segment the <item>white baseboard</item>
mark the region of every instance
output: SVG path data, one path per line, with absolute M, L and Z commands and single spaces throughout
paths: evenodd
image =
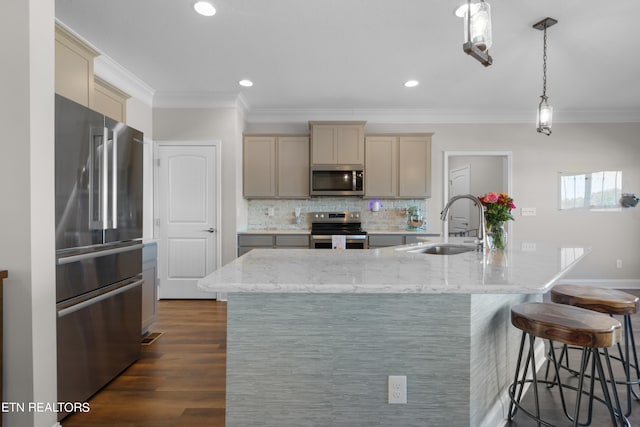
M 558 283 L 568 284 L 583 285 L 587 286 L 600 287 L 610 289 L 640 289 L 640 279 L 561 279 Z

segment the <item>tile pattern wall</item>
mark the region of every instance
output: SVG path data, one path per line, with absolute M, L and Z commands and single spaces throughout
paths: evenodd
M 428 201 L 423 199 L 413 200 L 385 200 L 379 199 L 383 208 L 378 212 L 371 212 L 369 208 L 370 200 L 351 197 L 338 198 L 329 197 L 325 198 L 315 198 L 308 200 L 248 200 L 248 223 L 247 230 L 259 230 L 266 229 L 289 230 L 309 229 L 311 226 L 309 212 L 326 211 L 361 211 L 363 229 L 368 230 L 405 230 L 407 217 L 406 211 L 409 206 L 419 206 L 425 216 L 426 214 Z M 301 209 L 301 219 L 300 224 L 296 224 L 295 211 L 296 206 Z M 425 229 L 433 230 L 428 217 Z M 268 216 L 269 209 L 273 209 L 273 216 Z M 440 227 L 436 223 L 435 228 Z
M 228 426 L 295 427 L 386 427 L 469 426 L 469 343 L 469 295 L 365 295 L 255 294 L 237 293 L 229 296 L 228 309 L 227 404 L 226 422 Z M 406 375 L 408 380 L 408 405 L 387 404 L 387 375 Z

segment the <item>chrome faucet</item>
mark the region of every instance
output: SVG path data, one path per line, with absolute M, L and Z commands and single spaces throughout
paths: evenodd
M 479 219 L 478 217 L 479 230 L 477 238 L 474 242 L 478 245 L 478 250 L 482 250 L 484 252 L 487 246 L 486 237 L 486 224 L 484 214 L 484 207 L 481 202 L 476 196 L 469 194 L 463 194 L 454 196 L 448 201 L 441 213 L 441 220 L 446 221 L 448 220 L 447 216 L 451 205 L 456 201 L 460 199 L 468 199 L 474 202 L 478 209 Z

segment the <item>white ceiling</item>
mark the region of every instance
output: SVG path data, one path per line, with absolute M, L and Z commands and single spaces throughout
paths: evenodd
M 420 120 L 481 122 L 529 120 L 534 113 L 542 91 L 542 33 L 531 26 L 548 15 L 560 21 L 548 30 L 548 95 L 557 121 L 640 121 L 640 60 L 637 32 L 640 3 L 636 0 L 491 0 L 493 33 L 492 66 L 486 68 L 462 51 L 463 22 L 452 13 L 465 0 L 211 0 L 218 13 L 209 19 L 196 14 L 191 7 L 196 0 L 56 0 L 56 18 L 113 60 L 154 89 L 154 106 L 169 105 L 180 98 L 183 107 L 196 100 L 241 100 L 250 119 L 298 112 L 312 119 L 313 113 L 331 111 L 344 115 L 384 113 L 408 121 L 419 116 Z M 419 87 L 408 89 L 402 85 L 408 79 L 420 80 Z M 252 88 L 242 88 L 236 83 L 245 78 L 255 81 Z

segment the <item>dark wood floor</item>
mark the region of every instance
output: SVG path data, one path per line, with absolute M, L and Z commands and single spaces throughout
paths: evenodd
M 89 400 L 91 412 L 73 414 L 62 421 L 63 427 L 112 426 L 127 427 L 225 427 L 226 337 L 226 303 L 207 300 L 160 300 L 159 320 L 152 326 L 152 331 L 164 333 L 153 344 L 142 347 L 142 358 Z M 571 425 L 564 417 L 558 404 L 557 390 L 546 391 L 543 386 L 541 396 L 541 409 L 550 416 L 546 420 L 559 426 Z M 597 427 L 611 425 L 607 413 L 599 403 L 594 406 L 595 416 L 592 426 Z M 518 414 L 509 427 L 522 427 L 537 426 L 535 422 L 522 414 Z M 630 419 L 632 427 L 640 426 L 640 402 L 632 401 L 634 412 Z M 634 319 L 635 336 L 640 335 L 640 319 L 637 315 Z M 532 399 L 532 393 L 527 394 L 525 401 Z M 571 358 L 577 360 L 577 354 Z
M 153 344 L 142 346 L 142 357 L 123 373 L 90 399 L 90 412 L 73 414 L 62 421 L 63 427 L 109 426 L 128 427 L 213 427 L 225 425 L 226 339 L 226 303 L 209 300 L 164 300 L 159 302 L 159 318 L 150 331 L 163 333 Z

